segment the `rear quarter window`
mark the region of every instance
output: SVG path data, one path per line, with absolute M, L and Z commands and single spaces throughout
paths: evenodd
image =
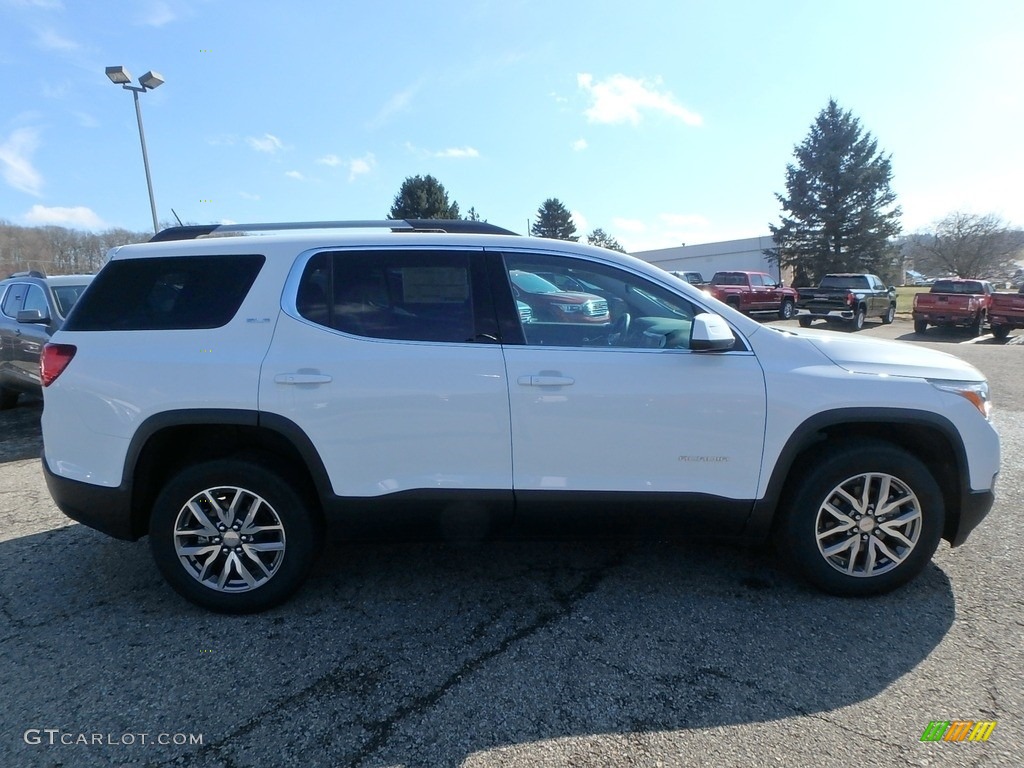
M 134 259 L 108 262 L 73 308 L 64 328 L 71 331 L 206 329 L 220 327 L 228 323 L 237 312 L 265 261 L 264 255 L 220 255 Z

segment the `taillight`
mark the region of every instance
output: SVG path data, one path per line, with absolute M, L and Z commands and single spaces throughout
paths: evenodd
M 856 301 L 855 295 L 852 291 L 848 291 L 846 299 L 846 303 L 851 307 L 855 305 Z
M 74 345 L 49 343 L 44 346 L 43 353 L 40 359 L 40 370 L 42 386 L 47 387 L 61 375 L 76 353 L 77 349 Z

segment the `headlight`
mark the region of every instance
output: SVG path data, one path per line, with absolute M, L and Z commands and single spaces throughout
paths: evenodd
M 956 394 L 966 399 L 973 404 L 986 419 L 990 419 L 991 406 L 989 395 L 989 387 L 987 381 L 975 382 L 936 380 L 928 380 L 932 385 L 939 390 Z
M 579 312 L 583 309 L 582 305 L 578 304 L 553 303 L 553 306 L 564 313 L 569 314 Z

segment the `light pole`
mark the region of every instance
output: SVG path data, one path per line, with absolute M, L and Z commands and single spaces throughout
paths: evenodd
M 143 126 L 141 111 L 138 94 L 158 87 L 166 81 L 157 72 L 149 71 L 139 78 L 139 86 L 131 85 L 132 77 L 125 67 L 121 66 L 105 67 L 106 76 L 114 83 L 133 93 L 147 184 L 153 224 L 155 234 L 159 231 L 158 221 Z

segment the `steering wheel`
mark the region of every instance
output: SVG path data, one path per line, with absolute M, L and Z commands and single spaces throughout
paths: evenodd
M 612 324 L 609 330 L 607 338 L 608 346 L 615 346 L 624 345 L 627 338 L 631 322 L 631 317 L 629 313 L 622 313 Z

